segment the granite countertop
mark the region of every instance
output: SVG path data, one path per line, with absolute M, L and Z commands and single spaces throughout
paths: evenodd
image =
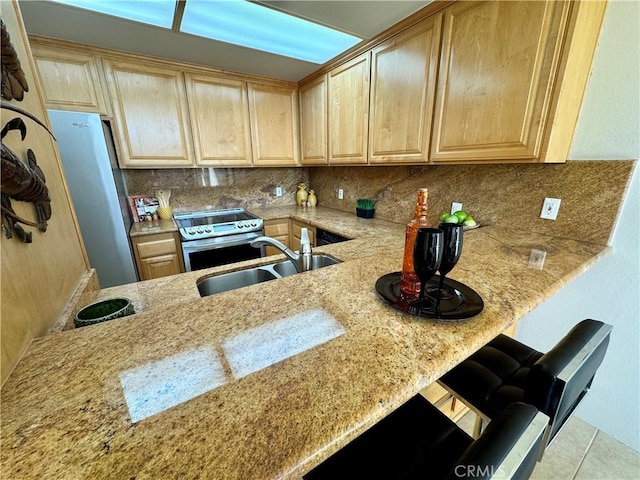
M 194 282 L 199 278 L 227 270 L 277 260 L 272 257 L 100 291 L 100 296 L 124 293 L 138 303 L 139 314 L 84 328 L 56 333 L 35 340 L 2 388 L 2 478 L 227 478 L 248 479 L 297 478 L 439 377 L 604 256 L 610 247 L 488 225 L 465 233 L 463 256 L 450 276 L 476 290 L 486 303 L 482 314 L 462 322 L 442 322 L 420 319 L 394 310 L 379 299 L 373 285 L 381 275 L 400 270 L 404 239 L 403 226 L 379 220 L 364 220 L 343 212 L 322 208 L 305 212 L 290 208 L 258 212 L 266 219 L 293 217 L 357 239 L 315 249 L 344 260 L 340 264 L 200 299 Z M 543 270 L 528 267 L 531 248 L 547 251 Z

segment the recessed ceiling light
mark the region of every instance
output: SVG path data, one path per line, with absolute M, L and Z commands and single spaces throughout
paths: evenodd
M 166 28 L 171 28 L 176 4 L 175 0 L 95 0 L 51 0 L 56 2 L 93 11 L 153 25 Z
M 180 31 L 220 41 L 320 64 L 325 62 L 360 42 L 360 38 L 253 3 L 239 0 L 187 0 Z

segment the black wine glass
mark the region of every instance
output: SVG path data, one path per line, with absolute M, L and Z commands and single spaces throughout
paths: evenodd
M 443 232 L 443 239 L 442 258 L 439 269 L 440 277 L 437 295 L 437 299 L 447 299 L 447 296 L 443 293 L 444 281 L 445 277 L 456 265 L 460 257 L 463 244 L 463 224 L 442 223 L 438 226 Z
M 425 288 L 427 283 L 434 275 L 440 266 L 442 258 L 442 251 L 444 235 L 442 230 L 431 228 L 420 228 L 417 233 L 413 251 L 413 256 L 414 270 L 420 280 L 421 286 L 418 300 L 415 305 L 420 306 L 424 302 Z

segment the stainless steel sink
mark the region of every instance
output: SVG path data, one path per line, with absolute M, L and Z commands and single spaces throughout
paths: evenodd
M 318 254 L 312 256 L 311 266 L 311 270 L 313 270 L 340 263 L 340 261 L 332 257 L 327 255 Z M 294 265 L 290 261 L 287 260 L 273 264 L 273 268 L 277 273 L 283 277 L 291 275 L 298 273 Z
M 206 278 L 198 281 L 197 285 L 201 297 L 215 294 L 248 286 L 278 278 L 272 271 L 262 268 L 251 268 L 253 269 L 243 270 Z
M 288 260 L 284 260 L 276 263 L 204 278 L 197 280 L 197 287 L 202 297 L 236 289 L 292 275 L 298 273 L 292 262 Z M 312 255 L 311 268 L 313 270 L 340 263 L 341 261 L 330 256 L 321 254 Z

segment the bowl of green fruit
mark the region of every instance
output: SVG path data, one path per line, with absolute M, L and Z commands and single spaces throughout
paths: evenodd
M 440 223 L 462 224 L 465 229 L 469 229 L 478 228 L 479 226 L 478 224 L 470 214 L 463 210 L 461 210 L 453 213 L 445 212 L 440 215 L 439 219 Z

